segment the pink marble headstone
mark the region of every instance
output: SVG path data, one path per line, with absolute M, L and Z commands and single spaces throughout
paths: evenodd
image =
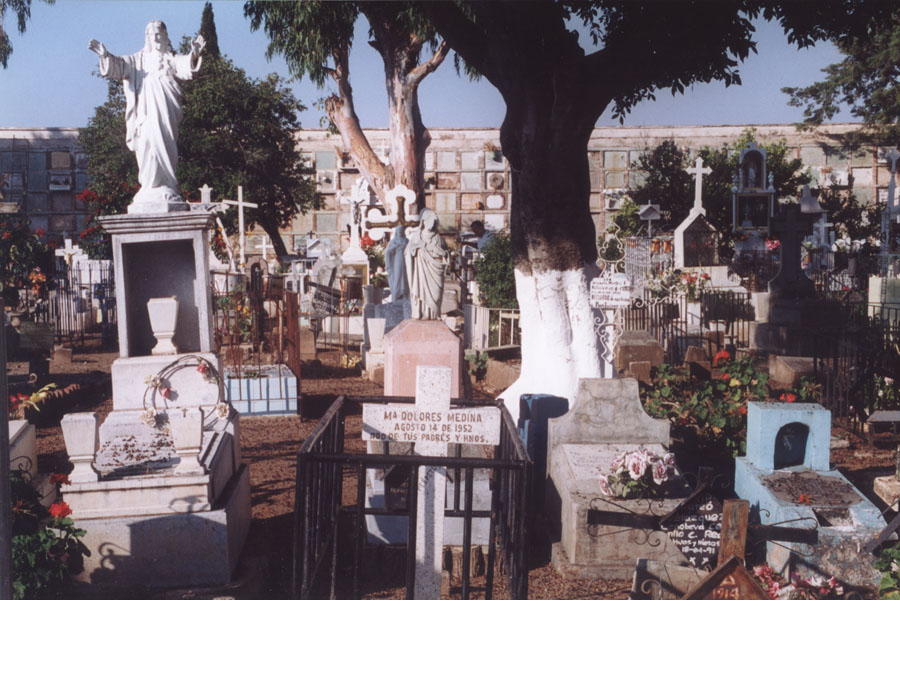
M 462 347 L 460 339 L 441 321 L 408 319 L 400 323 L 384 337 L 384 396 L 414 396 L 416 391 L 416 366 L 445 366 L 451 368 L 451 398 L 461 397 L 461 361 Z

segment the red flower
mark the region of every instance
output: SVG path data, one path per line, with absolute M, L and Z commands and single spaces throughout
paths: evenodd
M 748 412 L 747 411 L 746 405 L 742 406 L 736 411 L 740 414 L 743 415 L 744 415 Z
M 159 391 L 160 394 L 163 398 L 168 399 L 171 393 L 171 391 L 170 387 L 162 387 Z
M 35 232 L 35 233 L 38 237 L 42 237 L 46 235 L 46 230 L 43 228 L 38 228 Z
M 52 473 L 50 477 L 50 484 L 58 484 L 71 485 L 71 481 L 69 479 L 67 474 L 61 473 Z
M 52 504 L 48 509 L 51 516 L 55 518 L 63 518 L 71 514 L 72 512 L 71 508 L 63 501 Z
M 783 393 L 780 397 L 780 401 L 791 403 L 795 402 L 797 398 L 796 395 L 790 392 L 786 392 L 788 393 Z
M 713 365 L 717 365 L 721 361 L 726 361 L 730 359 L 730 353 L 726 350 L 721 350 L 715 354 L 714 358 Z
M 801 493 L 798 498 L 798 504 L 810 505 L 812 504 L 812 500 L 810 495 L 805 493 Z
M 721 379 L 727 381 L 728 381 L 732 378 L 731 377 L 729 373 L 722 373 L 722 375 Z
M 206 363 L 202 362 L 198 364 L 197 368 L 197 372 L 201 374 L 205 374 L 207 371 L 207 367 Z
M 11 238 L 12 234 L 11 233 L 7 231 L 8 232 L 3 232 L 2 237 L 3 239 L 7 239 Z

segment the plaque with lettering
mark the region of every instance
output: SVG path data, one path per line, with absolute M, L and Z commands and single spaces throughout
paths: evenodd
M 623 273 L 605 273 L 591 281 L 590 288 L 590 305 L 594 308 L 608 309 L 627 308 L 631 306 L 632 294 L 632 286 L 627 276 Z
M 702 569 L 711 569 L 716 565 L 721 536 L 722 504 L 712 495 L 705 492 L 701 493 L 685 501 L 661 522 L 662 529 L 667 532 L 669 538 L 689 561 L 692 566 Z
M 500 408 L 488 406 L 466 409 L 457 409 L 428 411 L 402 404 L 365 404 L 363 411 L 362 439 L 389 442 L 415 442 L 424 441 L 487 445 L 497 445 L 500 441 Z

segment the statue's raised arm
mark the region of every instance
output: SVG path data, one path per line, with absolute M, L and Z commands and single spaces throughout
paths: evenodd
M 151 21 L 146 27 L 144 49 L 134 54 L 122 57 L 111 54 L 103 43 L 92 38 L 88 48 L 99 56 L 100 74 L 110 79 L 122 81 L 126 99 L 126 146 L 135 153 L 138 165 L 140 189 L 129 208 L 129 212 L 148 212 L 188 210 L 188 206 L 178 192 L 176 179 L 178 130 L 182 117 L 183 92 L 179 81 L 189 80 L 202 64 L 201 54 L 205 44 L 204 38 L 198 35 L 192 40 L 190 54 L 175 55 L 165 25 L 162 21 Z

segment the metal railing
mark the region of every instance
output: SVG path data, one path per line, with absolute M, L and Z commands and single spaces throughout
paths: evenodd
M 481 351 L 488 351 L 516 347 L 521 345 L 520 314 L 519 309 L 490 308 L 477 305 L 464 305 L 464 327 L 465 348 Z
M 414 598 L 417 518 L 417 487 L 422 467 L 441 467 L 454 475 L 453 490 L 448 492 L 449 507 L 444 510 L 444 518 L 463 518 L 463 547 L 460 597 L 470 598 L 470 555 L 473 518 L 490 518 L 485 584 L 485 600 L 493 597 L 494 569 L 498 546 L 512 600 L 527 598 L 526 520 L 531 464 L 511 417 L 502 404 L 495 401 L 450 401 L 453 406 L 495 405 L 501 407 L 501 435 L 493 458 L 449 457 L 385 454 L 349 454 L 343 451 L 345 406 L 349 402 L 413 402 L 409 397 L 348 398 L 341 395 L 330 407 L 298 452 L 295 499 L 292 586 L 293 598 L 308 599 L 327 582 L 329 598 L 338 598 L 338 565 L 343 556 L 350 557 L 350 598 L 359 599 L 362 594 L 361 579 L 365 561 L 366 516 L 407 516 L 408 524 L 405 558 L 405 590 L 407 599 Z M 409 472 L 405 503 L 389 509 L 366 507 L 366 470 L 390 467 L 404 468 Z M 479 469 L 491 471 L 491 506 L 488 512 L 473 509 L 474 472 Z M 356 476 L 355 496 L 346 495 L 354 503 L 342 507 L 344 479 Z
M 99 332 L 105 345 L 117 342 L 117 317 L 114 268 L 111 260 L 76 262 L 69 267 L 62 258 L 57 258 L 54 278 L 45 315 L 37 317 L 37 320 L 51 322 L 54 327 L 54 337 L 57 342 L 83 342 L 86 334 Z

